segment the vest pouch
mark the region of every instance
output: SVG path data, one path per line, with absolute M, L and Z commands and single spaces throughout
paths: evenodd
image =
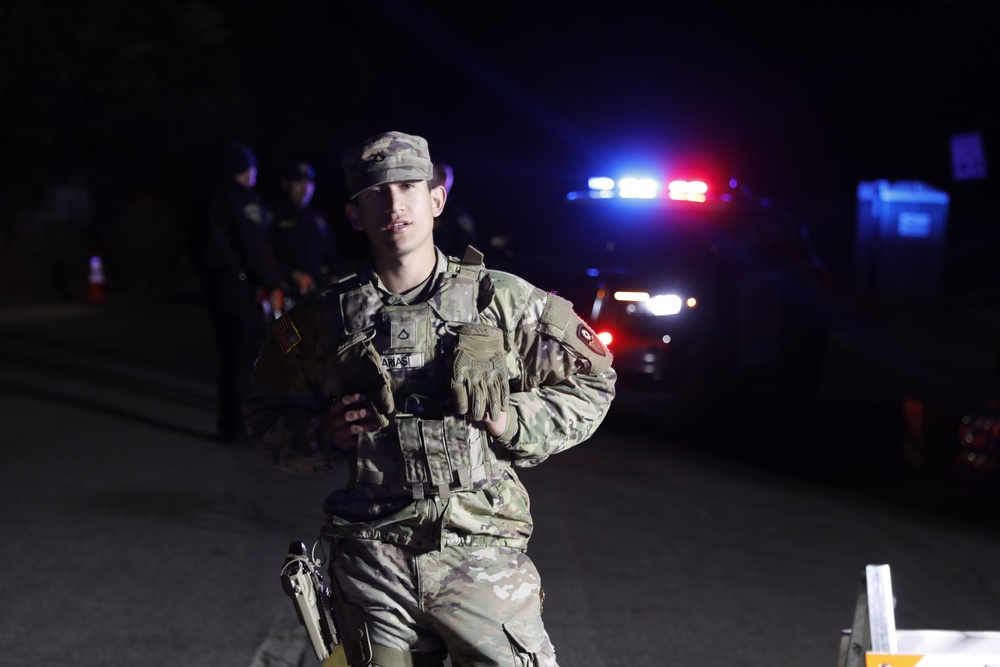
M 474 452 L 470 446 L 470 432 L 474 430 L 463 419 L 447 416 L 442 420 L 425 420 L 414 417 L 397 418 L 396 422 L 403 461 L 403 473 L 402 486 L 412 492 L 414 498 L 423 498 L 430 494 L 447 498 L 452 490 L 464 490 L 480 488 L 491 483 L 493 472 L 492 460 L 485 450 L 485 441 L 481 436 L 473 443 L 478 449 Z
M 411 417 L 409 418 L 397 418 L 396 423 L 403 462 L 403 486 L 412 490 L 414 498 L 420 499 L 424 497 L 424 487 L 429 478 L 429 473 L 423 453 L 424 448 L 421 430 L 421 419 Z
M 437 488 L 437 493 L 444 498 L 448 497 L 453 479 L 452 468 L 449 459 L 447 445 L 445 438 L 444 421 L 431 421 L 421 420 L 421 431 L 428 468 L 430 475 L 430 484 Z

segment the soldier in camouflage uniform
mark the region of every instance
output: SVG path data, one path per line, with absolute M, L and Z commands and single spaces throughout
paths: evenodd
M 443 186 L 431 187 L 432 167 L 425 139 L 392 131 L 366 140 L 345 155 L 344 164 L 350 200 L 344 209 L 353 228 L 367 234 L 373 255 L 357 272 L 277 319 L 256 363 L 253 392 L 243 408 L 253 438 L 276 466 L 298 474 L 320 474 L 344 464 L 350 468 L 347 488 L 333 492 L 323 505 L 332 546 L 330 574 L 335 593 L 334 609 L 351 665 L 441 665 L 447 654 L 455 667 L 495 665 L 556 665 L 554 650 L 541 622 L 541 581 L 525 550 L 533 528 L 528 496 L 514 469 L 533 466 L 591 436 L 604 418 L 614 395 L 615 376 L 609 352 L 565 300 L 510 274 L 484 269 L 482 255 L 470 247 L 462 260 L 450 259 L 434 247 L 432 228 L 447 199 Z

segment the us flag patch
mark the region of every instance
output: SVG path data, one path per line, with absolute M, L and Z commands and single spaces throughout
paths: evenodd
M 301 336 L 290 316 L 284 315 L 272 324 L 274 338 L 283 353 L 286 354 L 301 342 Z

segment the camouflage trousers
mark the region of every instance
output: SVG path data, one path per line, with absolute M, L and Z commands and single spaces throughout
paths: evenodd
M 507 547 L 451 546 L 438 551 L 422 551 L 372 540 L 334 539 L 330 572 L 346 602 L 365 610 L 371 642 L 384 647 L 413 652 L 448 651 L 453 667 L 557 667 L 554 650 L 541 620 L 541 587 L 538 572 L 524 551 Z

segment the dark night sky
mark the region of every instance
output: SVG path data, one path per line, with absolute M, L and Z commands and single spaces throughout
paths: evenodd
M 943 187 L 950 185 L 949 134 L 977 130 L 991 138 L 998 118 L 988 82 L 995 80 L 997 56 L 986 3 L 968 0 L 903 2 L 827 3 L 804 11 L 757 3 L 701 3 L 679 8 L 659 3 L 615 3 L 605 6 L 559 3 L 543 9 L 502 5 L 458 4 L 453 12 L 434 2 L 415 11 L 410 3 L 363 3 L 349 12 L 291 13 L 285 20 L 286 63 L 307 54 L 289 88 L 308 87 L 310 100 L 330 107 L 329 171 L 335 172 L 338 152 L 352 141 L 390 127 L 426 135 L 435 153 L 457 164 L 458 188 L 479 199 L 510 193 L 518 183 L 550 184 L 554 189 L 629 158 L 658 165 L 678 155 L 702 154 L 773 195 L 808 192 L 818 198 L 852 190 L 861 178 L 924 179 Z M 298 111 L 284 108 L 286 133 Z
M 556 203 L 585 177 L 630 163 L 661 169 L 703 164 L 737 176 L 763 194 L 812 202 L 817 210 L 836 200 L 849 211 L 859 179 L 919 179 L 952 190 L 948 137 L 955 132 L 982 131 L 990 160 L 1000 117 L 994 98 L 998 53 L 990 0 L 924 0 L 835 3 L 741 3 L 707 0 L 697 3 L 542 3 L 250 1 L 160 0 L 149 3 L 38 0 L 0 5 L 0 134 L 7 159 L 0 164 L 0 207 L 27 204 L 32 188 L 73 170 L 98 174 L 115 198 L 149 186 L 168 199 L 196 201 L 212 179 L 221 144 L 234 138 L 250 143 L 260 158 L 260 190 L 273 194 L 282 163 L 306 158 L 319 168 L 317 201 L 336 220 L 343 194 L 338 159 L 348 146 L 376 132 L 395 129 L 427 136 L 433 155 L 456 167 L 455 195 L 492 231 Z

